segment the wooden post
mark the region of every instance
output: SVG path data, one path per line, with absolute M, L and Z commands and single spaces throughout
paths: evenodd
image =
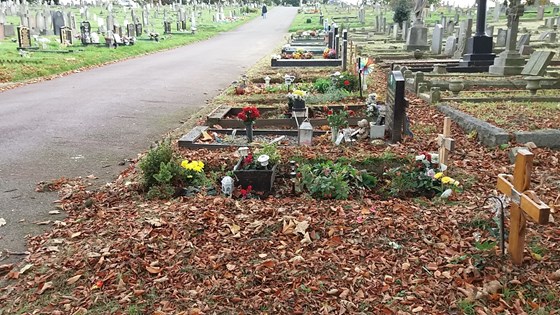
M 451 137 L 451 117 L 445 117 L 444 122 L 443 133 L 438 135 L 438 139 L 437 139 L 439 147 L 439 158 L 440 164 L 444 164 L 444 165 L 448 166 L 449 152 L 454 151 L 455 141 Z
M 531 172 L 532 168 L 533 154 L 525 149 L 520 149 L 517 154 L 515 163 L 513 176 L 504 174 L 498 175 L 497 189 L 511 198 L 510 216 L 510 228 L 508 249 L 511 255 L 513 263 L 517 265 L 522 264 L 526 230 L 526 215 L 538 224 L 544 224 L 548 223 L 550 213 L 550 209 L 546 204 L 539 200 L 535 193 L 529 190 Z

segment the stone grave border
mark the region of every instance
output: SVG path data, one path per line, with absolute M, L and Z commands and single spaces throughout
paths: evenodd
M 240 107 L 233 107 L 221 105 L 207 115 L 206 122 L 207 125 L 219 125 L 224 128 L 244 128 L 243 122 L 238 119 L 225 118 L 228 116 L 235 116 L 243 109 Z M 256 126 L 260 128 L 267 127 L 288 127 L 297 128 L 296 122 L 294 118 L 278 118 L 274 119 L 265 119 L 257 120 Z M 311 125 L 315 127 L 329 124 L 326 118 L 309 118 Z M 349 125 L 357 125 L 358 121 L 363 119 L 372 120 L 367 117 L 361 117 L 353 116 L 348 119 Z M 350 105 L 345 108 L 353 111 L 365 109 L 366 105 Z M 269 111 L 274 111 L 279 108 L 273 107 L 265 107 L 263 108 L 259 108 L 261 115 Z M 340 110 L 344 108 L 344 106 L 337 105 L 335 106 L 327 106 L 333 110 Z M 324 106 L 308 106 L 311 108 L 319 109 Z M 298 118 L 298 121 L 302 122 L 302 118 Z
M 203 132 L 207 132 L 211 133 L 215 132 L 219 134 L 231 134 L 235 129 L 237 135 L 245 135 L 245 128 L 223 129 L 211 128 L 208 126 L 196 126 L 180 138 L 178 142 L 179 147 L 197 149 L 201 148 L 212 149 L 220 149 L 234 147 L 238 147 L 251 146 L 251 144 L 245 143 L 236 144 L 214 143 L 195 143 L 201 137 Z M 273 130 L 269 129 L 265 130 L 261 129 L 253 129 L 253 135 L 272 135 L 296 137 L 298 136 L 298 130 Z M 325 135 L 326 131 L 313 130 L 313 136 Z
M 547 129 L 532 131 L 531 132 L 521 131 L 510 133 L 509 132 L 454 108 L 446 104 L 441 104 L 437 106 L 438 110 L 448 116 L 460 126 L 466 132 L 476 131 L 478 139 L 486 146 L 493 147 L 503 144 L 508 144 L 511 140 L 520 143 L 534 142 L 538 147 L 560 148 L 560 129 Z
M 342 59 L 271 59 L 271 67 L 342 67 Z

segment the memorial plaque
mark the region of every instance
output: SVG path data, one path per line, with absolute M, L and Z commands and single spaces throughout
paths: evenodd
M 402 139 L 402 135 L 404 131 L 405 119 L 405 109 L 406 105 L 405 94 L 405 79 L 401 71 L 391 71 L 388 78 L 387 85 L 386 110 L 385 125 L 386 130 L 392 143 L 398 142 Z
M 21 49 L 26 49 L 31 47 L 31 38 L 29 28 L 24 26 L 19 26 L 17 27 L 18 39 L 18 48 Z
M 64 26 L 60 28 L 60 40 L 61 44 L 66 45 L 71 45 L 72 43 L 72 30 L 70 27 Z

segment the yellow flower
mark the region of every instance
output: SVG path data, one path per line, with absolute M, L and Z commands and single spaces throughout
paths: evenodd
M 451 182 L 452 180 L 453 182 L 453 179 L 447 176 L 446 176 L 442 178 L 441 181 L 443 184 L 447 184 Z
M 181 167 L 185 168 L 187 170 L 191 170 L 197 172 L 202 172 L 204 167 L 204 163 L 201 161 L 193 161 L 189 162 L 188 160 L 183 160 L 181 163 Z
M 292 94 L 303 97 L 306 95 L 306 92 L 302 90 L 294 90 L 292 93 Z
M 443 176 L 443 172 L 439 172 L 435 174 L 434 177 L 436 179 L 438 179 L 442 177 Z

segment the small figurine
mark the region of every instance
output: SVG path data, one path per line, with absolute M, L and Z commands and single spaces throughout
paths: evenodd
M 358 124 L 358 131 L 357 136 L 356 134 L 357 139 L 366 139 L 369 135 L 369 122 L 365 119 L 361 119 L 363 120 L 358 121 L 357 126 Z

